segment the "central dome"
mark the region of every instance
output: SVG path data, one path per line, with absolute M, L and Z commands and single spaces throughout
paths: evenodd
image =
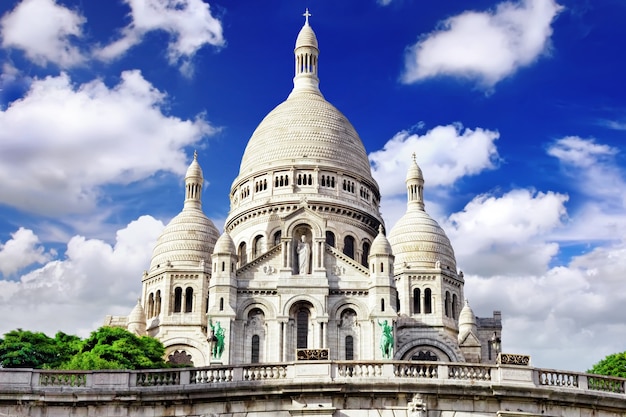
M 239 175 L 244 176 L 273 167 L 291 165 L 295 162 L 302 163 L 320 164 L 345 169 L 366 178 L 371 179 L 371 171 L 366 151 L 355 129 L 345 116 L 325 99 L 321 94 L 307 91 L 298 91 L 290 95 L 288 99 L 272 110 L 259 125 L 250 138 L 241 162 Z

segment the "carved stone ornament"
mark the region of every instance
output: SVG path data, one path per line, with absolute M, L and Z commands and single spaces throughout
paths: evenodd
M 425 400 L 422 398 L 420 394 L 415 394 L 411 402 L 408 403 L 407 408 L 408 413 L 409 417 L 427 417 L 427 409 Z

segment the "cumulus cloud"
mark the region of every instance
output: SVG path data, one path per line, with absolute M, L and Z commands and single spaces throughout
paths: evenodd
M 86 19 L 78 13 L 58 4 L 53 0 L 22 0 L 14 9 L 3 16 L 0 20 L 0 32 L 3 47 L 19 49 L 33 62 L 42 66 L 52 63 L 64 68 L 74 66 L 83 62 L 85 58 L 78 47 L 73 43 L 76 39 L 82 37 L 82 26 Z
M 0 243 L 0 274 L 7 276 L 33 264 L 40 264 L 48 262 L 55 252 L 46 252 L 39 239 L 32 231 L 24 228 L 19 228 L 16 232 L 11 234 L 11 239 L 4 243 Z
M 160 170 L 184 174 L 187 164 L 184 148 L 217 131 L 200 115 L 194 120 L 183 120 L 163 113 L 167 97 L 145 80 L 139 71 L 123 72 L 118 84 L 110 88 L 98 79 L 75 87 L 67 74 L 33 81 L 28 92 L 22 99 L 12 102 L 4 111 L 0 111 L 0 182 L 4 185 L 0 190 L 0 203 L 27 211 L 50 215 L 84 212 L 91 210 L 100 198 L 100 186 L 114 184 L 127 184 L 149 177 Z
M 452 241 L 459 265 L 465 272 L 485 277 L 497 275 L 536 274 L 545 271 L 553 257 L 557 254 L 559 248 L 558 244 L 549 240 L 550 233 L 563 226 L 567 213 L 564 203 L 569 199 L 566 195 L 550 192 L 544 193 L 521 189 L 516 189 L 499 197 L 488 194 L 479 195 L 469 202 L 462 211 L 451 214 L 443 226 Z
M 563 240 L 583 241 L 600 240 L 617 240 L 626 234 L 626 220 L 623 215 L 626 205 L 626 184 L 624 172 L 615 159 L 619 152 L 616 148 L 597 142 L 594 138 L 584 139 L 573 135 L 556 140 L 547 149 L 548 154 L 558 159 L 564 174 L 569 177 L 572 187 L 585 198 L 576 205 L 569 229 L 559 234 L 559 238 Z
M 480 12 L 468 11 L 444 20 L 438 29 L 424 37 L 406 50 L 405 67 L 402 79 L 405 83 L 411 83 L 432 77 L 444 75 L 474 79 L 486 87 L 491 87 L 520 68 L 531 64 L 548 49 L 552 30 L 551 24 L 562 8 L 553 0 L 523 0 L 519 2 L 504 2 L 499 4 L 494 11 Z
M 180 65 L 181 70 L 188 74 L 192 71 L 191 60 L 198 50 L 206 45 L 223 46 L 224 40 L 221 22 L 212 15 L 209 4 L 201 0 L 123 0 L 130 6 L 131 23 L 121 30 L 121 37 L 115 41 L 95 51 L 95 56 L 103 60 L 112 60 L 126 53 L 129 49 L 138 44 L 148 32 L 160 30 L 169 33 L 170 37 L 167 50 L 168 59 L 171 65 Z
M 391 196 L 405 193 L 404 180 L 411 160 L 410 155 L 415 152 L 418 164 L 424 173 L 425 180 L 429 186 L 449 186 L 463 176 L 475 175 L 486 169 L 494 169 L 497 165 L 499 158 L 495 142 L 499 137 L 499 132 L 478 128 L 473 130 L 457 124 L 438 126 L 422 135 L 404 131 L 399 132 L 385 144 L 382 150 L 370 153 L 369 157 L 373 170 L 373 174 L 382 190 Z
M 24 275 L 17 281 L 0 280 L 0 315 L 4 318 L 0 323 L 0 335 L 18 327 L 35 331 L 44 331 L 50 335 L 60 330 L 70 333 L 80 333 L 84 336 L 102 324 L 107 314 L 124 315 L 129 313 L 140 295 L 142 271 L 149 265 L 152 249 L 164 226 L 161 222 L 149 216 L 142 216 L 117 232 L 115 245 L 111 245 L 101 240 L 75 236 L 68 242 L 64 259 L 52 260 L 43 266 Z M 28 253 L 15 255 L 25 259 L 21 262 L 26 264 Z M 37 237 L 29 231 L 31 235 L 30 239 L 36 241 Z
M 438 187 L 448 187 L 464 176 L 476 175 L 485 170 L 496 168 L 500 160 L 495 142 L 500 137 L 498 132 L 480 128 L 473 129 L 465 128 L 460 124 L 452 124 L 444 126 L 438 126 L 421 135 L 407 130 L 398 133 L 386 143 L 381 150 L 370 153 L 369 157 L 372 167 L 372 173 L 382 191 L 381 210 L 389 231 L 406 210 L 406 198 L 405 177 L 411 161 L 411 155 L 415 152 L 417 162 L 424 174 L 426 185 L 431 192 Z M 444 211 L 436 201 L 427 201 L 428 211 L 435 219 Z
M 626 301 L 626 295 L 623 290 L 623 277 L 626 272 L 626 247 L 623 243 L 597 248 L 586 254 L 575 258 L 567 265 L 547 269 L 541 274 L 525 275 L 495 276 L 488 278 L 466 275 L 465 295 L 469 298 L 473 306 L 480 305 L 488 306 L 496 304 L 507 309 L 504 314 L 503 345 L 504 352 L 531 354 L 534 366 L 584 371 L 608 354 L 623 351 L 626 343 L 626 325 L 618 312 Z M 474 311 L 480 315 L 486 312 Z

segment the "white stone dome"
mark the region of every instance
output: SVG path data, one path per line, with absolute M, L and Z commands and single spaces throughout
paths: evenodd
M 236 254 L 236 248 L 234 243 L 230 235 L 225 231 L 219 238 L 216 243 L 214 249 L 213 254 Z
M 202 260 L 208 261 L 219 235 L 219 231 L 203 212 L 199 210 L 184 210 L 172 219 L 158 239 L 153 254 L 150 269 L 166 265 L 170 263 L 174 266 L 184 265 L 189 266 L 198 266 Z
M 438 262 L 442 269 L 449 269 L 456 272 L 456 263 L 453 249 L 449 240 L 445 233 L 438 223 L 422 210 L 408 210 L 405 214 L 396 224 L 390 232 L 389 239 L 395 258 L 394 265 L 398 268 L 405 266 L 411 268 L 434 268 Z
M 395 258 L 394 266 L 397 270 L 404 269 L 434 268 L 438 267 L 456 272 L 456 262 L 452 246 L 444 231 L 435 220 L 430 217 L 424 208 L 423 193 L 424 180 L 421 170 L 417 164 L 413 154 L 413 161 L 409 168 L 406 179 L 408 203 L 406 212 L 393 227 L 389 235 L 389 241 L 392 247 Z
M 243 176 L 281 166 L 290 166 L 296 162 L 337 167 L 354 173 L 372 181 L 370 165 L 363 143 L 349 120 L 320 94 L 307 91 L 300 91 L 290 95 L 288 99 L 272 110 L 260 123 L 250 138 L 242 158 L 239 175 Z
M 216 242 L 219 237 L 219 232 L 212 222 L 203 212 L 201 206 L 201 195 L 203 183 L 203 174 L 197 159 L 198 154 L 194 153 L 194 158 L 187 171 L 185 178 L 185 189 L 186 195 L 183 210 L 169 222 L 158 239 L 153 252 L 150 269 L 167 266 L 197 266 L 203 261 L 208 261 Z
M 392 249 L 390 244 L 388 240 L 382 231 L 382 226 L 380 225 L 378 234 L 372 243 L 370 253 L 370 255 L 392 255 Z

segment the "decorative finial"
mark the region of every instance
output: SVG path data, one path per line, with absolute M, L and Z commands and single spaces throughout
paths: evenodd
M 305 13 L 302 15 L 305 16 L 305 25 L 309 25 L 309 18 L 311 15 L 309 12 L 308 8 L 306 8 Z
M 379 234 L 383 234 L 383 227 L 381 223 L 378 228 Z
M 194 160 L 197 160 L 197 155 L 198 157 L 197 151 L 198 150 L 194 150 Z
M 416 154 L 414 151 L 412 154 L 412 158 L 415 163 L 416 161 Z

